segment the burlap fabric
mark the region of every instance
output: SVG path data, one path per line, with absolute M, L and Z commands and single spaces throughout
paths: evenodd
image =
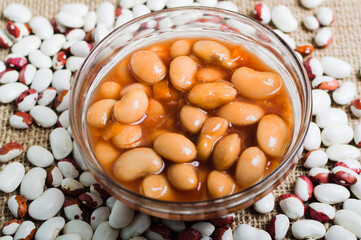
M 336 20 L 332 27 L 334 34 L 334 38 L 332 44 L 328 47 L 324 49 L 317 49 L 313 55 L 317 57 L 328 55 L 339 57 L 349 62 L 352 66 L 352 75 L 346 79 L 355 82 L 359 90 L 361 89 L 360 78 L 358 71 L 361 67 L 361 4 L 360 0 L 327 0 L 321 5 L 329 7 L 334 11 Z M 13 104 L 0 105 L 0 147 L 11 141 L 16 141 L 23 145 L 26 151 L 31 146 L 36 144 L 49 148 L 48 136 L 50 130 L 48 130 L 33 126 L 28 130 L 16 130 L 10 127 L 8 120 L 12 114 L 14 109 Z M 91 9 L 95 9 L 104 0 L 4 0 L 0 0 L 0 27 L 4 28 L 6 22 L 2 14 L 2 12 L 6 5 L 13 2 L 21 3 L 27 6 L 32 10 L 33 16 L 41 15 L 49 18 L 53 17 L 63 4 L 74 2 L 82 2 L 87 4 Z M 246 209 L 237 213 L 236 224 L 241 223 L 247 223 L 251 225 L 262 229 L 266 229 L 272 216 L 281 212 L 278 205 L 272 213 L 263 215 L 257 213 L 251 208 Z M 301 21 L 304 16 L 308 15 L 315 14 L 317 10 L 307 10 L 301 7 L 298 0 L 264 0 L 271 8 L 277 5 L 282 4 L 289 6 L 297 19 Z M 307 172 L 299 164 L 282 184 L 274 191 L 275 196 L 285 193 L 292 193 L 296 177 Z M 12 195 L 0 193 L 0 227 L 6 221 L 13 218 L 7 207 L 7 199 Z M 295 38 L 297 44 L 312 42 L 315 32 L 308 31 L 301 25 L 297 31 L 290 35 Z M 256 1 L 244 0 L 234 0 L 237 4 L 242 14 L 251 15 L 253 7 Z M 22 162 L 29 170 L 29 162 L 26 161 L 25 154 L 15 160 Z M 361 122 L 349 113 L 349 120 L 353 126 Z M 4 58 L 8 52 L 7 50 L 0 50 L 0 59 Z M 115 4 L 118 4 L 118 0 L 109 0 Z M 349 112 L 349 107 L 344 108 Z M 290 234 L 288 239 L 292 239 Z

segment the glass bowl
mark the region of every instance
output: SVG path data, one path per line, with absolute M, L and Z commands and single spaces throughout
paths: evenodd
M 178 220 L 196 220 L 221 216 L 249 206 L 259 199 L 267 194 L 283 181 L 300 158 L 303 149 L 302 144 L 310 122 L 312 104 L 310 85 L 302 64 L 298 60 L 293 51 L 281 38 L 270 29 L 254 20 L 234 12 L 214 8 L 196 7 L 182 7 L 155 12 L 135 19 L 114 30 L 93 49 L 76 75 L 72 85 L 70 104 L 70 118 L 73 135 L 82 157 L 91 172 L 100 184 L 116 198 L 128 205 L 142 212 L 159 217 Z M 280 164 L 275 170 L 252 186 L 228 196 L 222 198 L 191 202 L 174 202 L 152 199 L 128 190 L 117 183 L 114 179 L 110 178 L 97 161 L 89 143 L 85 119 L 90 97 L 104 75 L 121 59 L 134 50 L 157 41 L 179 37 L 206 37 L 239 43 L 248 48 L 281 75 L 289 93 L 292 102 L 294 114 L 294 126 L 292 139 L 288 150 Z

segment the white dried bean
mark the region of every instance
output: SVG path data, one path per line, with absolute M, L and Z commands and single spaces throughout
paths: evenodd
M 46 239 L 49 240 L 53 240 L 58 236 L 59 232 L 63 229 L 65 225 L 65 221 L 63 217 L 55 217 L 50 219 L 49 219 L 43 223 L 41 225 L 38 229 L 35 235 L 35 240 L 42 240 Z
M 30 203 L 28 212 L 29 212 L 30 217 L 31 217 L 36 220 L 46 220 L 51 218 L 55 216 L 61 209 L 63 205 L 65 199 L 64 195 L 59 189 L 55 188 L 49 188 L 38 198 L 34 200 L 34 201 Z
M 218 8 L 219 8 L 235 12 L 238 12 L 238 8 L 235 3 L 234 3 L 230 1 L 219 1 L 216 6 Z M 168 8 L 168 3 L 167 6 Z
M 96 208 L 92 213 L 90 219 L 90 223 L 93 230 L 96 230 L 98 226 L 102 223 L 106 221 L 108 221 L 110 213 L 110 209 L 107 207 L 98 207 L 100 208 Z
M 1 41 L 0 47 L 5 48 L 11 47 L 13 45 L 13 41 L 11 40 L 3 29 L 0 29 L 0 43 Z
M 56 240 L 82 240 L 81 237 L 81 235 L 77 233 L 68 233 L 70 234 L 65 234 L 60 236 L 55 239 Z
M 269 228 L 270 235 L 276 240 L 280 240 L 284 239 L 288 231 L 290 222 L 287 216 L 283 214 L 276 214 L 272 219 L 270 223 Z M 274 237 L 273 235 L 274 233 Z
M 22 68 L 19 74 L 19 82 L 23 83 L 23 84 L 27 85 L 31 84 L 34 78 L 37 71 L 37 69 L 31 64 L 27 64 L 26 66 Z
M 344 201 L 350 197 L 350 192 L 343 186 L 331 183 L 325 183 L 327 184 L 317 185 L 314 189 L 314 194 L 317 200 L 323 203 L 332 204 L 334 204 L 339 203 Z
M 71 74 L 70 70 L 64 69 L 66 70 L 59 70 L 55 71 L 52 80 L 52 87 L 56 88 L 57 92 L 61 92 L 65 90 L 69 90 L 70 88 Z
M 134 18 L 147 14 L 151 12 L 149 8 L 145 5 L 144 4 L 141 4 L 134 6 L 132 10 L 134 15 Z
M 256 211 L 263 214 L 271 212 L 274 208 L 275 204 L 274 202 L 275 200 L 273 195 L 271 191 L 270 193 L 269 193 L 265 196 L 256 202 L 255 202 L 254 206 L 253 206 Z
M 343 202 L 343 209 L 350 210 L 356 213 L 361 216 L 361 200 L 356 199 L 352 198 L 350 198 Z
M 88 169 L 86 165 L 85 164 L 85 163 L 82 158 L 79 150 L 77 145 L 76 144 L 74 140 L 73 143 L 73 150 L 72 154 L 73 158 L 82 171 L 87 171 Z
M 181 221 L 174 220 L 162 219 L 161 218 L 161 223 L 171 229 L 172 231 L 179 232 L 184 231 L 182 230 L 186 229 L 185 222 Z
M 305 202 L 309 200 L 312 197 L 313 193 L 313 185 L 310 179 L 303 175 L 299 177 L 298 177 L 296 181 L 295 188 L 294 193 L 295 191 L 295 195 Z
M 110 240 L 116 240 L 119 234 L 119 230 L 117 229 L 112 228 L 109 224 L 109 222 L 104 222 L 99 225 L 94 233 L 92 240 L 101 240 L 105 239 Z
M 31 52 L 28 57 L 31 64 L 32 64 L 37 68 L 51 68 L 52 66 L 52 62 L 51 58 L 43 53 L 39 50 L 34 50 L 36 51 Z
M 0 102 L 3 103 L 9 103 L 13 101 L 17 98 L 18 98 L 21 93 L 28 89 L 29 88 L 25 85 L 21 83 L 16 82 L 14 83 L 8 83 L 1 86 L 0 87 Z
M 353 146 L 345 144 L 336 144 L 338 145 L 333 145 L 327 148 L 326 153 L 329 159 L 333 161 L 340 161 L 348 159 L 357 159 L 361 155 L 359 149 Z
M 66 40 L 65 36 L 62 34 L 55 34 L 48 38 L 43 41 L 40 47 L 41 52 L 46 55 L 49 56 L 53 56 L 62 49 L 63 45 L 65 44 Z
M 323 68 L 321 63 L 317 58 L 313 57 L 309 57 L 304 63 L 305 68 L 307 72 L 308 76 L 311 80 L 317 77 L 319 77 L 323 75 Z
M 334 218 L 335 214 L 335 210 L 331 205 L 324 203 L 314 202 L 310 204 L 307 210 L 310 217 L 320 222 L 329 222 Z
M 48 68 L 41 68 L 36 72 L 31 85 L 30 88 L 34 89 L 38 92 L 41 92 L 48 88 L 52 80 L 53 76 L 53 72 Z
M 328 27 L 323 27 L 325 28 L 321 28 L 316 34 L 315 38 L 315 42 L 318 47 L 326 47 L 332 42 L 333 34 L 332 29 Z
M 197 230 L 201 233 L 202 236 L 206 236 L 210 237 L 214 231 L 215 230 L 215 226 L 212 224 L 208 222 L 197 222 L 193 224 L 192 223 L 191 228 Z
M 93 231 L 89 224 L 86 222 L 79 220 L 73 220 L 65 224 L 65 226 L 63 232 L 66 234 L 72 233 L 76 233 L 80 235 L 81 236 L 81 240 L 91 240 L 93 235 Z
M 233 235 L 234 233 L 234 240 L 248 240 L 252 239 L 263 240 L 271 240 L 271 236 L 266 232 L 262 230 L 249 226 L 251 225 L 245 224 L 239 224 L 235 229 Z
M 36 145 L 32 146 L 28 149 L 27 155 L 26 155 L 30 163 L 38 167 L 48 167 L 52 165 L 54 161 L 54 159 L 53 154 L 43 147 L 41 146 L 34 146 Z
M 319 22 L 322 26 L 328 26 L 332 24 L 334 20 L 334 16 L 332 10 L 330 8 L 326 7 L 321 7 L 320 9 L 319 7 L 317 14 L 317 18 Z
M 323 90 L 316 89 L 312 90 L 312 100 L 313 98 L 312 107 L 312 115 L 316 115 L 321 111 L 325 109 L 330 108 L 331 104 L 331 99 L 329 95 Z M 338 90 L 337 88 L 336 92 Z
M 333 92 L 332 97 L 335 102 L 340 105 L 345 105 L 350 103 L 354 98 L 356 94 L 356 88 L 354 83 L 350 81 L 345 81 L 347 82 L 343 82 L 340 87 Z
M 4 167 L 0 173 L 0 191 L 7 193 L 13 192 L 20 184 L 25 174 L 25 169 L 23 165 L 21 163 L 17 162 L 12 162 Z
M 271 20 L 271 12 L 269 6 L 264 3 L 257 3 L 254 8 L 253 12 L 256 19 L 262 23 L 264 24 L 268 24 Z
M 304 205 L 301 199 L 298 197 L 294 195 L 290 194 L 282 194 L 279 198 L 279 204 L 283 212 L 291 219 L 296 219 L 301 217 L 304 215 L 305 209 Z
M 309 126 L 309 128 L 304 141 L 304 146 L 307 151 L 309 151 L 320 148 L 321 142 L 321 132 L 318 126 L 313 122 L 311 122 Z
M 361 216 L 354 212 L 349 210 L 340 210 L 338 211 L 337 211 L 334 219 L 334 223 L 338 225 L 340 225 L 348 230 L 354 234 L 357 238 L 361 238 Z
M 325 1 L 323 0 L 301 0 L 301 2 L 302 6 L 308 9 L 312 9 L 317 7 L 323 2 Z
M 71 4 L 67 4 L 63 5 L 60 11 L 69 12 L 81 16 L 79 17 L 83 17 L 88 13 L 88 9 L 89 10 L 87 5 L 82 3 L 73 3 Z
M 84 30 L 82 29 L 72 29 L 67 32 L 66 32 L 65 36 L 67 41 L 81 41 L 85 39 L 86 34 Z
M 326 146 L 329 146 L 337 144 L 346 144 L 352 141 L 353 137 L 353 131 L 352 127 L 346 124 L 339 124 L 337 125 L 332 125 L 325 128 L 323 130 L 321 134 L 322 143 Z
M 82 17 L 76 14 L 70 12 L 62 11 L 55 15 L 55 20 L 62 25 L 66 27 L 73 28 L 79 28 L 83 26 L 84 25 L 84 21 Z
M 53 154 L 55 159 L 59 160 L 64 158 L 70 154 L 72 152 L 73 148 L 73 144 L 70 136 L 66 129 L 62 128 L 56 128 L 50 133 L 49 138 L 52 151 Z
M 43 92 L 39 93 L 38 100 L 38 105 L 46 106 L 52 103 L 54 100 L 56 96 L 57 92 L 55 88 L 50 87 L 46 89 Z
M 88 56 L 91 49 L 91 46 L 85 41 L 75 41 L 70 48 L 70 52 L 75 56 L 81 57 L 85 57 Z
M 101 4 L 100 4 L 97 9 L 96 11 L 97 17 L 97 24 L 101 23 L 103 24 L 109 29 L 113 27 L 115 18 L 115 8 L 113 4 L 109 2 L 105 2 Z
M 167 0 L 148 0 L 147 3 L 148 8 L 153 11 L 157 11 L 161 10 L 166 7 L 165 6 L 167 2 Z M 210 0 L 206 0 L 208 1 Z
M 272 11 L 272 21 L 275 26 L 282 31 L 288 33 L 288 32 L 292 32 L 297 29 L 298 25 L 298 21 L 297 20 L 287 6 L 283 5 L 279 5 L 275 7 L 274 7 Z
M 168 0 L 166 4 L 166 7 L 169 8 L 180 7 L 184 6 L 188 6 L 192 4 L 193 2 L 193 0 Z M 221 8 L 220 6 L 219 8 Z
M 79 70 L 85 59 L 85 57 L 82 57 L 72 56 L 68 58 L 66 62 L 66 68 L 72 72 L 74 72 L 78 70 Z
M 311 30 L 317 30 L 319 28 L 320 24 L 316 17 L 312 16 L 313 15 L 308 15 L 303 18 L 303 23 L 306 29 Z
M 335 78 L 344 78 L 348 77 L 351 73 L 351 65 L 347 62 L 338 58 L 329 56 L 326 56 L 321 59 L 321 63 L 325 74 Z
M 321 238 L 325 235 L 326 231 L 326 230 L 322 223 L 319 222 L 314 220 L 299 220 L 292 224 L 292 235 L 298 239 L 317 239 Z
M 93 184 L 97 183 L 96 181 L 89 171 L 85 171 L 80 175 L 79 180 L 85 187 L 89 187 Z
M 79 170 L 79 168 L 73 160 L 69 159 L 63 159 L 58 162 L 58 167 L 60 171 L 65 178 L 74 178 L 74 179 L 78 177 L 80 173 Z
M 92 34 L 95 44 L 99 43 L 109 32 L 109 29 L 102 23 L 98 23 L 96 28 L 95 29 L 92 33 Z
M 151 224 L 151 220 L 150 216 L 142 213 L 140 213 L 139 212 L 135 214 L 134 217 L 130 223 L 125 227 L 121 229 L 119 235 L 121 239 L 125 240 L 137 235 L 141 235 L 143 233 L 149 228 Z
M 316 123 L 320 128 L 324 128 L 333 125 L 344 125 L 348 123 L 348 119 L 347 115 L 342 109 L 336 108 L 327 108 L 327 109 L 320 111 L 316 116 Z
M 359 199 L 361 199 L 361 181 L 357 181 L 356 183 L 350 186 L 350 189 L 353 194 Z
M 95 28 L 97 20 L 97 17 L 96 12 L 92 11 L 88 12 L 84 17 L 84 25 L 83 27 L 84 31 L 88 32 L 89 31 Z
M 50 108 L 43 106 L 35 106 L 30 110 L 30 114 L 33 118 L 36 124 L 40 126 L 45 128 L 49 128 L 55 125 L 57 121 L 57 116 L 55 112 Z
M 32 18 L 29 24 L 30 27 L 35 35 L 41 39 L 46 39 L 50 37 L 54 34 L 54 31 L 52 26 L 48 19 L 44 18 L 46 17 L 39 16 L 35 16 L 37 17 Z
M 1 84 L 12 83 L 17 81 L 19 77 L 19 72 L 17 70 L 13 69 L 7 69 L 2 72 L 0 72 L 0 82 Z
M 357 240 L 354 234 L 349 231 L 343 227 L 338 225 L 334 225 L 330 227 L 326 233 L 325 238 L 327 240 L 341 240 L 339 239 L 346 240 Z
M 118 229 L 123 228 L 129 224 L 132 220 L 135 212 L 134 209 L 131 208 L 121 202 L 117 200 L 114 204 L 109 217 L 109 223 L 111 227 Z
M 30 221 L 24 221 L 19 227 L 19 228 L 14 237 L 14 240 L 31 239 L 34 237 L 36 231 L 36 227 L 34 223 Z
M 26 174 L 23 179 L 20 188 L 20 193 L 25 199 L 29 200 L 33 200 L 41 196 L 44 190 L 45 182 L 45 180 L 47 175 L 46 171 L 42 168 L 38 167 L 37 167 L 30 169 Z
M 12 3 L 8 5 L 7 5 L 5 9 L 3 11 L 4 17 L 12 21 L 23 23 L 25 23 L 29 22 L 32 16 L 31 11 L 25 6 L 22 4 Z
M 327 164 L 328 160 L 327 154 L 322 150 L 318 149 L 315 149 L 311 151 L 304 156 L 304 161 L 303 165 L 304 167 L 309 169 L 319 167 L 321 167 Z
M 121 15 L 118 16 L 115 24 L 115 27 L 118 27 L 131 20 L 135 17 L 134 16 L 133 12 L 128 9 L 122 9 L 122 11 Z M 158 2 L 163 1 L 161 0 L 155 0 Z
M 38 49 L 39 49 L 40 45 L 41 45 L 41 41 L 39 37 L 31 35 L 32 36 L 27 36 L 23 38 L 12 46 L 12 48 L 11 48 L 13 53 L 18 54 L 22 56 L 26 56 L 30 54 L 32 52 Z

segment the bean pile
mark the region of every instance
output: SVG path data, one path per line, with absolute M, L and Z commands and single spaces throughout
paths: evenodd
M 308 175 L 298 177 L 293 194 L 278 195 L 278 204 L 284 214 L 274 215 L 266 232 L 243 223 L 231 229 L 235 214 L 201 222 L 188 222 L 159 219 L 137 212 L 111 197 L 97 184 L 82 161 L 77 147 L 72 140 L 67 111 L 72 74 L 78 69 L 94 44 L 98 43 L 110 30 L 138 16 L 161 9 L 185 5 L 206 5 L 238 11 L 237 5 L 229 1 L 200 0 L 120 0 L 118 8 L 108 2 L 99 5 L 96 11 L 90 11 L 84 4 L 66 4 L 51 20 L 40 16 L 33 17 L 31 11 L 21 4 L 10 4 L 1 12 L 8 21 L 5 29 L 0 29 L 0 48 L 11 48 L 11 53 L 0 64 L 0 100 L 2 104 L 14 103 L 15 113 L 9 119 L 10 126 L 16 129 L 27 129 L 33 125 L 45 128 L 57 127 L 49 134 L 50 150 L 40 146 L 31 146 L 26 151 L 26 157 L 32 166 L 27 172 L 18 159 L 26 149 L 20 143 L 10 142 L 0 148 L 0 160 L 2 169 L 0 173 L 0 192 L 12 194 L 6 205 L 14 218 L 2 225 L 0 240 L 37 239 L 79 240 L 102 239 L 223 239 L 230 240 L 261 239 L 283 239 L 289 231 L 297 239 L 355 240 L 361 237 L 361 206 L 360 155 L 361 127 L 350 128 L 348 116 L 340 109 L 331 107 L 331 103 L 349 107 L 356 118 L 361 117 L 361 100 L 356 98 L 356 88 L 352 82 L 338 79 L 348 77 L 351 73 L 351 65 L 343 60 L 329 56 L 319 59 L 309 56 L 315 50 L 311 43 L 296 45 L 294 39 L 286 34 L 300 28 L 298 21 L 286 6 L 276 6 L 271 10 L 265 3 L 256 3 L 253 17 L 265 24 L 272 22 L 276 27 L 275 31 L 295 50 L 300 60 L 305 57 L 304 64 L 313 87 L 313 119 L 305 143 L 306 153 L 303 160 L 304 169 L 309 169 Z M 326 47 L 332 43 L 332 25 L 334 18 L 332 10 L 326 7 L 319 7 L 325 0 L 300 0 L 302 6 L 308 9 L 319 8 L 316 16 L 304 16 L 303 25 L 310 31 L 317 31 L 314 40 L 317 47 Z M 272 192 L 257 202 L 253 207 L 257 212 L 266 214 L 272 211 L 276 205 Z M 171 27 L 173 19 L 166 19 L 161 23 Z M 326 166 L 329 161 L 336 162 L 330 171 Z M 333 204 L 343 203 L 341 211 Z M 326 152 L 320 147 L 327 147 Z M 305 212 L 308 219 L 303 219 Z
M 292 133 L 293 114 L 290 99 L 280 76 L 257 57 L 243 47 L 209 39 L 182 38 L 157 43 L 136 51 L 120 61 L 100 82 L 98 88 L 92 96 L 92 103 L 87 112 L 90 140 L 96 156 L 110 174 L 120 181 L 123 186 L 149 197 L 175 201 L 192 201 L 227 196 L 253 184 L 277 167 L 285 152 Z

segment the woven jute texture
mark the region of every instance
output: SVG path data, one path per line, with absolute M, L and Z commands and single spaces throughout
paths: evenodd
M 339 57 L 349 62 L 352 66 L 352 74 L 346 79 L 354 82 L 360 92 L 360 77 L 358 71 L 361 66 L 361 19 L 360 0 L 327 0 L 321 5 L 329 7 L 334 11 L 336 21 L 332 26 L 334 36 L 332 44 L 328 47 L 324 49 L 317 49 L 313 55 L 317 57 L 321 57 L 327 55 Z M 9 117 L 12 115 L 14 108 L 12 103 L 7 105 L 0 105 L 0 147 L 11 141 L 16 141 L 23 145 L 26 151 L 31 145 L 40 145 L 49 149 L 48 137 L 50 129 L 46 130 L 33 125 L 29 130 L 15 130 L 9 126 Z M 3 10 L 7 4 L 15 2 L 24 4 L 31 9 L 33 16 L 41 15 L 50 18 L 61 8 L 62 4 L 74 2 L 73 0 L 0 0 L 0 27 L 4 28 L 6 22 L 2 14 Z M 243 223 L 247 223 L 258 228 L 266 229 L 273 215 L 281 212 L 277 204 L 275 210 L 268 214 L 262 215 L 255 212 L 252 207 L 241 211 L 237 213 L 236 224 Z M 279 4 L 283 4 L 289 7 L 297 19 L 301 22 L 304 16 L 315 14 L 318 10 L 307 10 L 301 7 L 298 0 L 264 0 L 271 8 Z M 306 172 L 299 163 L 286 180 L 273 192 L 276 197 L 283 193 L 293 193 L 295 180 L 299 175 L 306 174 Z M 297 44 L 312 42 L 316 32 L 307 31 L 302 25 L 296 31 L 290 35 L 295 38 Z M 7 199 L 12 195 L 0 193 L 0 228 L 4 222 L 13 218 L 7 207 Z M 237 4 L 242 14 L 251 15 L 253 7 L 256 1 L 244 0 L 234 0 Z M 95 9 L 103 0 L 76 0 L 75 2 L 82 2 L 87 4 L 91 9 Z M 350 122 L 353 127 L 361 121 L 350 115 L 348 107 L 343 107 L 348 113 Z M 24 154 L 13 161 L 20 161 L 29 169 L 30 165 Z M 9 52 L 5 50 L 0 50 L 0 60 Z M 109 0 L 115 4 L 119 3 L 115 0 Z M 290 232 L 287 239 L 292 239 Z M 4 164 L 0 165 L 1 169 Z

